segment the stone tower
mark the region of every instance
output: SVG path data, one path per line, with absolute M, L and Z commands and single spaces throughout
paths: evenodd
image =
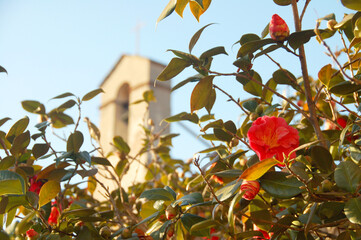
M 143 57 L 137 56 L 124 55 L 119 60 L 100 86 L 105 92 L 102 96 L 100 110 L 100 121 L 101 143 L 105 153 L 114 150 L 112 145 L 110 145 L 114 136 L 121 136 L 129 145 L 131 149 L 130 155 L 133 156 L 141 149 L 142 145 L 143 131 L 141 127 L 150 117 L 153 121 L 156 129 L 160 129 L 159 123 L 166 117 L 170 116 L 170 82 L 158 82 L 154 88 L 154 82 L 156 78 L 165 67 L 164 65 Z M 121 184 L 124 188 L 130 185 L 135 181 L 143 181 L 146 173 L 145 167 L 135 161 L 131 166 L 127 174 L 123 179 Z M 149 108 L 149 114 L 146 113 L 146 105 L 144 102 L 139 104 L 130 104 L 136 101 L 143 99 L 143 93 L 148 90 L 153 90 L 157 103 L 151 102 Z M 104 179 L 103 183 L 111 190 L 118 187 L 105 179 Z M 120 159 L 114 156 L 109 158 L 114 167 Z M 141 159 L 142 164 L 147 164 L 149 160 L 145 153 Z M 102 189 L 97 188 L 97 191 Z

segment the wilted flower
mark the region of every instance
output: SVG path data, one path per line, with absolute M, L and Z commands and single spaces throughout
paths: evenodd
M 210 179 L 212 179 L 216 182 L 220 184 L 223 184 L 224 183 L 223 178 L 216 175 L 212 175 Z M 217 162 L 215 162 L 211 165 L 211 169 L 212 169 L 216 166 Z
M 270 239 L 271 239 L 270 234 L 263 230 L 258 228 L 259 227 L 254 224 L 253 227 L 254 231 L 258 231 L 262 233 L 263 237 L 256 236 L 252 238 L 254 238 L 259 240 Z
M 299 138 L 298 131 L 294 128 L 288 125 L 284 118 L 276 117 L 263 116 L 254 121 L 247 134 L 249 140 L 249 144 L 251 148 L 255 151 L 261 161 L 265 159 L 271 158 L 275 156 L 278 161 L 283 162 L 285 153 L 286 157 L 290 152 L 299 146 Z M 294 158 L 297 154 L 292 153 L 291 157 Z
M 244 199 L 248 200 L 252 200 L 258 193 L 260 189 L 260 185 L 258 181 L 251 181 L 243 180 L 242 184 L 241 185 L 240 190 L 244 192 L 243 197 Z
M 284 41 L 289 35 L 289 29 L 285 21 L 280 17 L 276 14 L 274 14 L 269 24 L 269 31 L 271 38 L 277 41 Z

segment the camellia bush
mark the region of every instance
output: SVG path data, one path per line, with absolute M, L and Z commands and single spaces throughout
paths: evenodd
M 290 32 L 287 23 L 275 13 L 261 35 L 245 34 L 235 41 L 238 47 L 233 72 L 225 73 L 211 66 L 212 60 L 220 54 L 226 54 L 225 47 L 215 47 L 195 57 L 192 51 L 206 26 L 200 29 L 190 40 L 188 52 L 171 50 L 175 56 L 158 77 L 157 81 L 169 81 L 187 68 L 193 68 L 196 74 L 175 85 L 173 91 L 189 83 L 196 83 L 191 95 L 189 112 L 182 112 L 164 120 L 168 122 L 187 121 L 199 126 L 200 136 L 213 146 L 201 151 L 191 160 L 176 160 L 170 154 L 172 140 L 177 134 L 163 135 L 155 130 L 152 120 L 144 124 L 144 139 L 140 153 L 130 154 L 130 147 L 119 135 L 113 138 L 114 153 L 104 153 L 99 144 L 101 134 L 95 124 L 86 118 L 82 121 L 81 106 L 103 91 L 97 88 L 80 98 L 70 93 L 61 94 L 51 101 L 62 101 L 57 108 L 47 111 L 45 105 L 37 101 L 25 101 L 21 103 L 25 110 L 40 117 L 34 133 L 28 131 L 29 117 L 18 120 L 8 129 L 3 128 L 10 118 L 0 119 L 0 227 L 0 239 L 213 239 L 298 239 L 361 239 L 361 140 L 360 136 L 361 46 L 361 2 L 357 0 L 341 0 L 344 6 L 355 11 L 337 22 L 334 13 L 317 20 L 315 29 L 301 29 L 301 24 L 310 0 L 274 0 L 275 4 L 287 6 L 293 11 L 296 32 Z M 309 76 L 304 45 L 311 41 L 318 41 L 336 67 L 329 64 L 320 68 L 317 76 Z M 162 20 L 174 12 L 182 15 L 187 4 L 197 19 L 211 6 L 211 0 L 170 0 L 158 20 Z M 137 183 L 127 189 L 121 187 L 122 178 L 143 153 L 151 156 L 145 182 Z M 212 110 L 217 94 L 223 94 L 239 108 L 240 126 L 231 121 L 216 119 Z M 237 99 L 214 83 L 220 75 L 234 79 L 240 90 L 250 94 L 248 99 Z M 295 76 L 270 55 L 273 51 L 284 51 L 286 58 L 298 58 L 302 76 Z M 267 59 L 275 64 L 275 72 L 265 81 L 252 67 L 262 64 L 261 59 Z M 48 139 L 57 132 L 53 129 L 64 129 L 68 137 L 58 137 L 66 143 L 65 149 L 57 149 Z M 119 188 L 111 192 L 99 179 L 100 168 L 108 172 Z M 338 38 L 344 49 L 334 53 L 327 43 L 328 38 Z M 96 186 L 104 190 L 106 200 L 100 200 L 93 197 Z M 283 84 L 293 89 L 289 98 L 278 93 Z M 147 92 L 141 101 L 148 103 L 155 99 L 151 92 Z M 120 159 L 115 166 L 108 159 L 112 154 Z M 71 116 L 67 113 L 72 107 L 78 110 L 78 116 Z M 82 133 L 79 129 L 82 124 L 88 127 L 90 133 Z M 93 148 L 84 151 L 85 138 Z M 87 180 L 87 188 L 82 188 L 80 179 Z M 345 63 L 338 59 L 340 54 L 346 56 Z M 323 22 L 328 28 L 320 28 Z M 49 164 L 44 167 L 44 158 Z M 7 72 L 1 66 L 0 71 Z

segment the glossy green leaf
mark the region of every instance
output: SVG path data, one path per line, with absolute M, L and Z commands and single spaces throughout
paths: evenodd
M 263 98 L 266 102 L 271 103 L 272 101 L 273 95 L 274 93 L 266 88 L 263 88 L 262 95 L 262 100 Z M 270 79 L 265 85 L 269 88 L 273 90 L 276 90 L 277 84 L 273 79 Z
M 352 161 L 351 160 L 347 160 L 342 162 L 337 166 L 335 171 L 334 176 L 337 186 L 351 193 L 354 193 L 357 189 L 361 181 L 361 170 L 359 166 Z
M 216 192 L 215 194 L 220 201 L 224 201 L 228 199 L 234 195 L 238 190 L 242 183 L 242 181 L 235 180 L 229 183 L 228 184 L 217 191 Z
M 178 57 L 182 59 L 187 61 L 188 63 L 193 64 L 199 64 L 200 62 L 200 61 L 196 56 L 189 53 L 184 52 L 177 50 L 168 49 L 167 51 L 171 51 L 172 52 Z
M 14 156 L 8 156 L 4 158 L 0 161 L 0 170 L 6 170 L 14 165 L 16 161 Z
M 99 94 L 105 91 L 103 91 L 103 90 L 99 88 L 89 92 L 83 96 L 82 101 L 88 101 L 92 99 Z
M 190 231 L 191 235 L 192 233 L 197 231 L 210 229 L 221 225 L 220 223 L 212 219 L 206 219 L 206 220 L 199 222 L 195 224 L 191 227 Z
M 189 43 L 189 51 L 191 54 L 192 50 L 199 39 L 201 35 L 204 30 L 204 29 L 213 24 L 214 23 L 209 23 L 211 24 L 208 24 L 197 31 L 192 37 Z
M 205 108 L 210 115 L 211 113 L 211 111 L 216 100 L 216 92 L 214 88 L 212 88 L 212 89 L 206 104 L 205 107 Z
M 60 183 L 57 181 L 47 181 L 41 188 L 39 194 L 39 205 L 40 207 L 46 204 L 56 197 L 60 192 L 61 190 Z
M 240 177 L 240 179 L 248 180 L 248 181 L 252 180 L 256 180 L 263 176 L 269 169 L 276 165 L 280 163 L 280 162 L 273 158 L 269 158 L 264 160 L 263 160 L 254 164 L 250 167 L 245 170 Z
M 350 222 L 357 224 L 361 224 L 361 200 L 358 196 L 358 198 L 353 198 L 349 200 L 348 201 L 346 204 L 344 209 L 346 217 L 348 218 Z
M 99 157 L 92 156 L 91 159 L 91 163 L 97 165 L 112 166 L 112 165 L 107 158 Z
M 32 149 L 32 153 L 33 155 L 36 159 L 44 155 L 48 152 L 49 148 L 49 145 L 47 144 L 34 144 L 33 148 Z
M 236 79 L 239 82 L 243 85 L 243 89 L 247 92 L 251 94 L 260 97 L 258 96 L 262 96 L 262 86 L 258 83 L 262 83 L 262 79 L 260 75 L 257 72 L 253 71 L 249 71 L 251 72 L 247 72 L 239 73 Z
M 255 224 L 261 229 L 267 231 L 269 231 L 272 225 L 264 221 L 272 222 L 272 216 L 271 216 L 269 211 L 268 210 L 268 206 L 262 201 L 258 199 L 253 199 L 249 206 L 250 211 L 252 219 L 253 219 Z
M 264 39 L 253 41 L 248 42 L 242 45 L 237 54 L 237 58 L 241 57 L 254 52 L 260 49 L 266 45 L 274 43 L 276 43 L 278 42 L 270 38 L 266 38 L 268 39 Z
M 22 133 L 14 138 L 13 144 L 10 150 L 10 151 L 13 155 L 17 155 L 23 153 L 29 144 L 30 142 L 30 133 L 31 132 L 27 131 L 23 133 Z
M 234 216 L 234 209 L 237 203 L 242 199 L 244 193 L 242 190 L 241 192 L 237 192 L 233 199 L 232 200 L 229 206 L 228 213 L 227 218 L 228 216 L 228 222 L 230 226 L 231 229 L 234 229 L 234 223 L 235 225 Z
M 113 142 L 115 147 L 121 152 L 125 154 L 128 154 L 130 152 L 130 148 L 128 144 L 126 143 L 122 137 L 118 136 L 117 136 L 113 138 Z
M 345 95 L 350 94 L 357 91 L 361 89 L 361 85 L 358 85 L 353 83 L 349 81 L 345 81 L 335 85 L 329 89 L 330 92 L 336 94 L 341 95 Z
M 346 7 L 353 10 L 361 11 L 361 2 L 358 0 L 341 0 L 341 3 Z
M 242 35 L 242 36 L 238 42 L 241 44 L 239 45 L 244 45 L 245 43 L 250 42 L 261 40 L 261 39 L 257 34 L 250 33 L 246 34 Z
M 284 199 L 288 199 L 293 197 L 303 192 L 303 190 L 299 188 L 305 185 L 299 181 L 294 177 L 289 178 L 289 174 L 282 172 L 266 172 L 260 179 L 261 187 L 268 193 L 272 196 L 275 197 Z
M 175 10 L 176 6 L 177 0 L 170 0 L 160 15 L 157 20 L 156 25 L 162 20 L 167 17 Z
M 190 232 L 193 225 L 197 224 L 197 223 L 205 221 L 206 219 L 197 215 L 186 213 L 181 216 L 181 220 L 183 225 L 188 232 Z M 210 234 L 208 229 L 201 229 L 203 230 L 198 230 L 192 231 L 192 235 L 195 236 L 209 236 Z
M 36 101 L 26 100 L 28 101 L 23 101 L 21 102 L 23 109 L 31 113 L 33 113 L 37 112 L 37 109 L 38 111 L 41 104 L 40 102 Z
M 28 229 L 33 225 L 32 220 L 36 215 L 36 211 L 32 210 L 34 211 L 30 211 L 25 217 L 23 217 L 21 221 L 16 225 L 15 232 L 16 235 L 25 234 Z
M 5 195 L 16 194 L 21 195 L 25 193 L 25 181 L 22 176 L 17 173 L 6 170 L 1 170 L 0 173 L 0 196 Z
M 214 135 L 217 139 L 221 141 L 230 142 L 233 138 L 233 136 L 225 131 L 221 129 L 217 128 L 214 128 L 213 131 Z
M 174 86 L 171 90 L 172 91 L 174 91 L 179 88 L 187 84 L 188 83 L 193 82 L 197 82 L 204 77 L 202 76 L 204 75 L 198 74 L 197 75 L 190 77 L 182 81 Z
M 180 206 L 182 206 L 196 204 L 204 202 L 203 198 L 201 194 L 202 193 L 194 192 L 184 196 L 172 203 L 173 206 L 178 205 L 180 202 Z
M 215 47 L 206 51 L 201 54 L 200 59 L 204 59 L 215 56 L 216 55 L 223 54 L 228 55 L 223 46 L 218 46 L 220 47 Z
M 70 135 L 67 141 L 67 152 L 75 152 L 75 153 L 79 152 L 80 149 L 84 141 L 84 139 L 83 135 L 80 131 L 76 131 Z
M 68 97 L 72 96 L 75 97 L 75 95 L 69 92 L 68 92 L 61 94 L 51 99 L 59 99 Z
M 163 71 L 160 74 L 157 78 L 157 80 L 162 81 L 167 81 L 178 75 L 180 73 L 186 68 L 190 66 L 191 64 L 187 61 L 183 59 L 179 58 L 173 58 Z
M 210 95 L 212 94 L 213 84 L 213 80 L 215 76 L 206 76 L 199 81 L 193 90 L 191 95 L 190 106 L 192 114 L 195 110 L 198 110 L 206 106 L 208 102 L 210 99 Z
M 161 188 L 156 188 L 154 189 L 146 190 L 141 194 L 139 198 L 144 198 L 148 200 L 158 200 L 173 201 L 175 200 L 173 196 L 170 192 L 165 189 Z
M 279 69 L 273 73 L 273 80 L 278 84 L 283 84 L 292 86 L 296 91 L 300 90 L 300 86 L 297 84 L 297 80 L 295 76 L 290 72 L 287 70 L 283 69 Z
M 240 177 L 243 172 L 242 170 L 236 169 L 228 169 L 230 170 L 226 170 L 214 173 L 214 175 L 224 178 L 236 178 Z
M 314 31 L 315 30 L 303 30 L 303 31 L 291 33 L 287 40 L 290 46 L 295 50 L 299 48 L 302 45 L 306 43 L 310 40 L 310 38 L 316 35 Z
M 183 112 L 176 115 L 169 117 L 165 119 L 164 120 L 164 121 L 169 122 L 176 122 L 186 120 L 192 122 L 196 124 L 199 122 L 199 118 L 198 117 L 195 113 L 191 114 L 189 113 Z
M 265 27 L 261 34 L 261 37 L 262 39 L 266 37 L 269 33 L 269 22 Z
M 291 0 L 273 0 L 275 4 L 276 3 L 278 5 L 282 6 L 286 6 L 291 4 Z
M 27 117 L 25 117 L 19 120 L 11 127 L 6 136 L 6 139 L 10 141 L 11 142 L 13 141 L 15 137 L 23 133 L 27 127 L 29 123 L 29 118 Z
M 57 109 L 59 111 L 65 111 L 65 110 L 70 108 L 74 106 L 75 104 L 76 106 L 76 102 L 75 101 L 71 99 L 72 100 L 69 100 L 66 102 L 60 105 Z
M 335 165 L 331 154 L 328 150 L 321 146 L 313 146 L 311 149 L 311 153 L 312 163 L 315 164 L 322 173 L 331 173 L 333 170 Z

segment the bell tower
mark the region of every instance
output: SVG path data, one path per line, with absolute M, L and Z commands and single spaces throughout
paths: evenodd
M 149 118 L 153 120 L 156 130 L 162 128 L 159 124 L 162 120 L 170 115 L 170 82 L 158 82 L 154 88 L 154 82 L 157 77 L 165 67 L 165 65 L 140 56 L 123 55 L 102 83 L 100 87 L 104 90 L 105 94 L 102 94 L 100 110 L 100 120 L 101 144 L 103 149 L 106 154 L 113 150 L 113 146 L 110 144 L 115 136 L 120 136 L 127 142 L 131 149 L 130 155 L 133 156 L 142 148 L 143 131 L 141 127 Z M 127 187 L 134 182 L 144 181 L 146 170 L 143 164 L 147 165 L 149 160 L 145 153 L 140 160 L 141 163 L 135 161 L 131 164 L 128 172 L 123 179 L 121 183 L 122 187 Z M 151 102 L 149 106 L 149 114 L 147 111 L 147 106 L 144 102 L 136 104 L 131 104 L 136 101 L 143 99 L 143 93 L 152 89 L 158 102 Z M 104 184 L 111 190 L 115 189 L 117 186 L 104 178 Z M 120 159 L 112 155 L 109 159 L 114 167 Z M 96 191 L 104 192 L 98 187 Z

